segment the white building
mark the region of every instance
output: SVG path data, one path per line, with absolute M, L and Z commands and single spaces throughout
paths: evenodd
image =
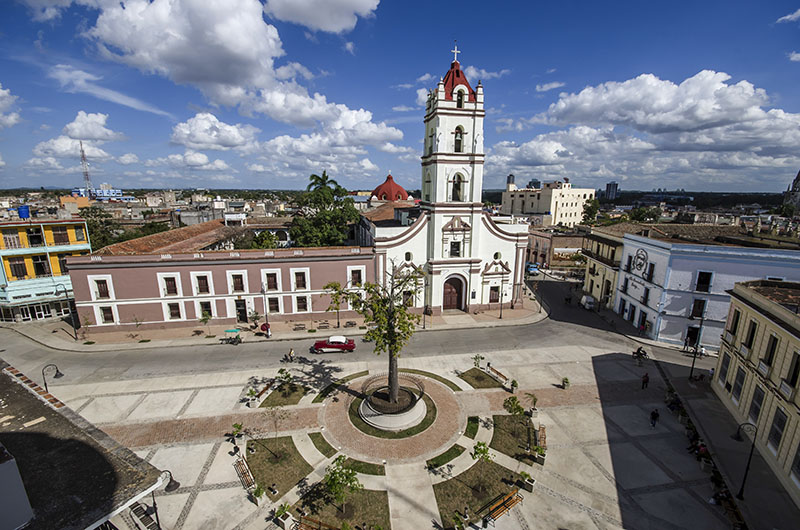
M 567 177 L 562 181 L 544 183 L 541 188 L 530 189 L 532 188 L 517 189 L 513 181 L 511 174 L 507 183 L 507 189 L 502 195 L 501 213 L 507 215 L 527 216 L 550 215 L 550 224 L 571 227 L 582 222 L 584 205 L 588 201 L 594 199 L 595 190 L 588 188 L 573 188 Z
M 647 336 L 656 340 L 692 346 L 696 343 L 714 350 L 718 349 L 728 312 L 730 300 L 728 292 L 738 282 L 759 279 L 800 280 L 800 252 L 793 250 L 777 250 L 766 248 L 751 248 L 715 243 L 712 238 L 706 242 L 689 243 L 680 241 L 690 236 L 667 233 L 652 227 L 652 237 L 625 234 L 621 268 L 618 278 L 616 312 Z M 705 227 L 729 230 L 732 234 L 736 227 Z
M 377 278 L 381 280 L 392 267 L 412 267 L 424 270 L 425 276 L 421 296 L 412 303 L 417 307 L 426 307 L 433 313 L 449 310 L 467 311 L 482 308 L 497 308 L 521 303 L 528 225 L 492 217 L 482 210 L 484 93 L 480 82 L 474 90 L 455 59 L 445 76 L 429 94 L 426 105 L 424 151 L 422 159 L 422 203 L 416 207 L 410 202 L 387 203 L 379 207 L 388 215 L 367 217 L 361 227 L 361 234 L 375 243 Z

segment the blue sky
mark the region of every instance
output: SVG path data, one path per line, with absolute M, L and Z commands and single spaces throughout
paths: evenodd
M 522 182 L 569 177 L 577 186 L 600 187 L 616 179 L 624 189 L 681 188 L 712 191 L 782 191 L 800 170 L 800 2 L 781 2 L 458 2 L 351 0 L 16 0 L 0 4 L 0 187 L 81 185 L 77 141 L 84 141 L 94 183 L 107 182 L 119 187 L 303 188 L 310 173 L 326 170 L 349 189 L 369 189 L 381 182 L 389 170 L 404 187 L 419 188 L 423 109 L 419 98 L 449 69 L 454 38 L 463 53 L 458 57 L 473 86 L 483 80 L 487 108 L 485 188 L 501 187 L 510 171 Z

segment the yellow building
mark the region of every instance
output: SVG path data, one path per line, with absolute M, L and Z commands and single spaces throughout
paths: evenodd
M 731 293 L 731 303 L 712 387 L 716 394 L 740 423 L 749 422 L 756 426 L 756 447 L 796 504 L 800 505 L 800 398 L 797 391 L 800 380 L 800 283 L 764 280 L 736 283 Z
M 70 314 L 73 296 L 71 283 L 65 260 L 70 256 L 89 254 L 91 249 L 86 223 L 82 220 L 57 220 L 37 221 L 29 220 L 0 223 L 2 234 L 0 248 L 0 321 L 31 321 Z
M 587 257 L 584 279 L 583 291 L 597 299 L 598 306 L 610 309 L 614 309 L 617 280 L 624 243 L 622 238 L 614 235 L 605 233 L 598 229 L 591 229 L 584 239 L 584 247 L 582 253 Z

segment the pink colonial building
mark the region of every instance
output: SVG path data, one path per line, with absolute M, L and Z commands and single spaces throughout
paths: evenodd
M 247 322 L 250 312 L 268 314 L 271 321 L 310 320 L 325 312 L 330 301 L 323 288 L 328 282 L 337 281 L 343 285 L 357 286 L 366 281 L 374 282 L 374 248 L 365 247 L 290 248 L 270 250 L 172 251 L 168 248 L 190 246 L 191 240 L 172 244 L 151 253 L 145 250 L 156 248 L 166 236 L 174 241 L 179 229 L 135 240 L 138 248 L 121 255 L 119 246 L 107 247 L 95 255 L 72 258 L 68 261 L 79 317 L 82 323 L 97 331 L 170 328 L 196 325 L 203 312 L 211 313 L 212 323 L 224 325 Z

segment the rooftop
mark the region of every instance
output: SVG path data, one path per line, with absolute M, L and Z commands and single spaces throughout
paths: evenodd
M 627 234 L 643 236 L 675 244 L 692 244 L 782 249 L 793 250 L 800 250 L 800 241 L 786 238 L 774 237 L 767 234 L 755 235 L 749 235 L 744 227 L 729 225 L 693 224 L 650 224 L 625 222 L 606 226 L 595 227 L 592 231 L 621 237 Z
M 396 217 L 395 214 L 395 210 L 400 209 L 406 209 L 415 207 L 415 201 L 391 201 L 370 209 L 362 213 L 362 216 L 376 225 L 387 222 L 394 223 Z
M 143 460 L 63 405 L 57 410 L 45 403 L 28 383 L 23 384 L 25 377 L 0 359 L 0 415 L 4 416 L 3 428 L 0 432 L 0 442 L 15 459 L 35 517 L 27 529 L 82 529 L 100 521 L 125 505 L 132 499 L 158 483 L 160 471 Z
M 749 282 L 745 282 L 744 286 L 751 289 L 765 298 L 784 307 L 787 310 L 796 314 L 800 314 L 800 283 L 794 282 L 763 280 L 757 280 Z

